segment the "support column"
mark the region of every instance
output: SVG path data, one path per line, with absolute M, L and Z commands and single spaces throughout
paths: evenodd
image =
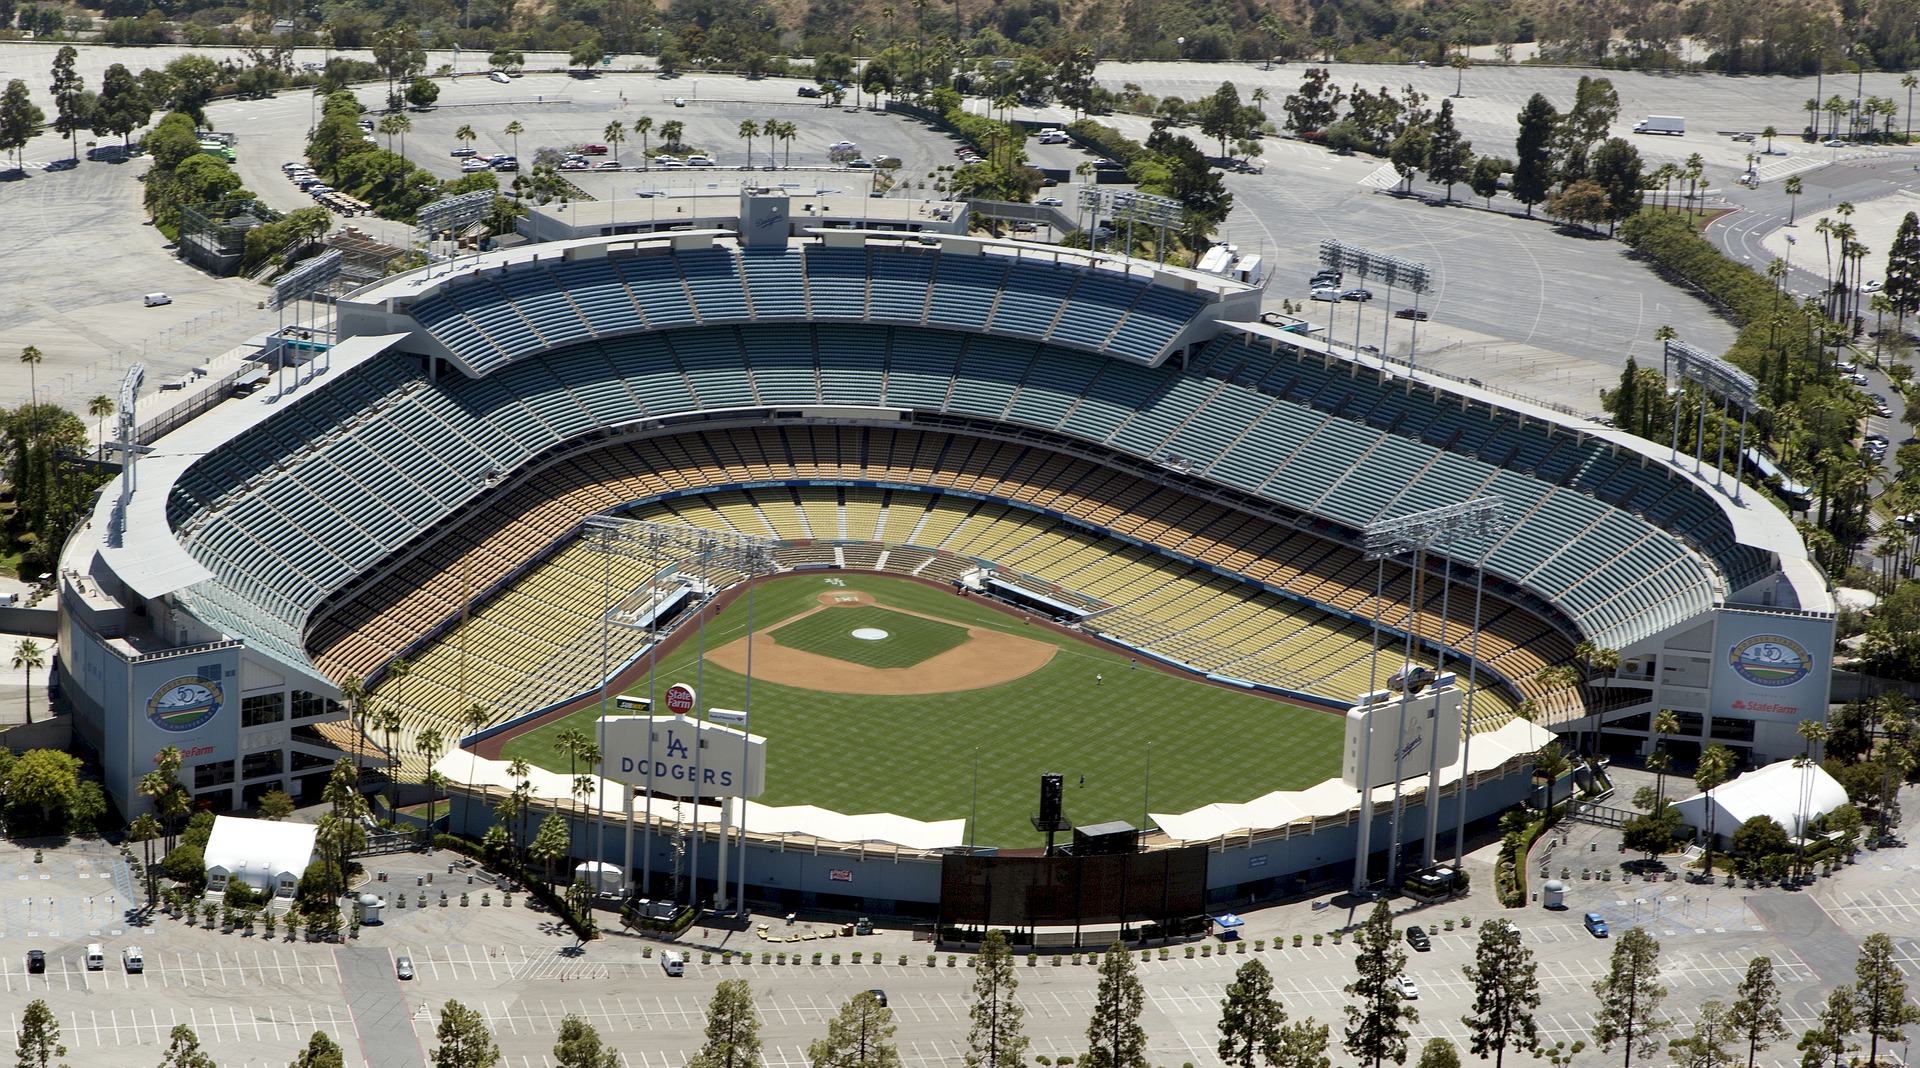
M 724 911 L 729 905 L 728 878 L 728 853 L 731 834 L 731 807 L 728 802 L 732 799 L 722 796 L 714 798 L 720 807 L 720 824 L 717 843 L 717 876 L 714 906 L 716 911 Z

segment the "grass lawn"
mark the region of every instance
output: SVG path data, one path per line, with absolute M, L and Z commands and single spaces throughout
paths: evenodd
M 1343 723 L 1337 716 L 1130 665 L 1126 655 L 1061 636 L 945 590 L 880 575 L 804 573 L 758 583 L 752 601 L 753 626 L 763 633 L 817 603 L 817 595 L 841 587 L 869 592 L 882 604 L 935 615 L 964 626 L 993 628 L 1059 646 L 1049 665 L 1014 682 L 958 693 L 899 697 L 849 696 L 753 681 L 753 731 L 768 737 L 768 805 L 813 804 L 848 813 L 890 811 L 922 820 L 967 819 L 978 766 L 978 842 L 1010 848 L 1044 844 L 1027 819 L 1037 808 L 1039 775 L 1054 770 L 1067 776 L 1065 811 L 1078 825 L 1120 819 L 1139 826 L 1144 810 L 1182 811 L 1211 802 L 1241 802 L 1274 790 L 1304 788 L 1338 774 Z M 700 638 L 693 634 L 630 693 L 663 699 L 666 686 L 681 681 L 698 686 L 703 707 L 747 708 L 744 677 L 700 660 Z M 567 760 L 553 748 L 554 736 L 571 725 L 592 735 L 598 709 L 588 709 L 508 741 L 504 756 L 564 772 Z M 708 626 L 704 642 L 715 648 L 746 634 L 750 609 L 744 595 Z M 857 610 L 837 607 L 816 616 L 847 620 Z M 1152 745 L 1150 798 L 1147 794 L 1148 745 Z
M 833 607 L 771 630 L 779 645 L 877 669 L 910 667 L 967 642 L 968 634 L 965 628 L 874 606 Z M 883 630 L 887 637 L 875 641 L 852 636 L 857 629 Z

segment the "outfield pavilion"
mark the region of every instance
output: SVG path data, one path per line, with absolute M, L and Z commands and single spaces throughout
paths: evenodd
M 60 687 L 121 811 L 143 808 L 135 786 L 161 745 L 180 745 L 195 800 L 217 810 L 243 806 L 271 787 L 307 793 L 339 751 L 318 728 L 343 719 L 338 686 L 351 673 L 380 688 L 385 665 L 424 652 L 452 622 L 515 580 L 564 559 L 587 515 L 651 508 L 767 533 L 844 566 L 961 567 L 986 545 L 1033 546 L 1007 573 L 1066 604 L 1076 596 L 1110 609 L 1088 627 L 1144 654 L 1246 684 L 1344 702 L 1358 676 L 1340 666 L 1315 674 L 1324 646 L 1260 640 L 1262 612 L 1285 612 L 1309 638 L 1372 625 L 1462 666 L 1473 651 L 1486 731 L 1524 700 L 1574 743 L 1630 752 L 1647 744 L 1649 710 L 1673 707 L 1692 729 L 1679 745 L 1724 741 L 1756 764 L 1798 752 L 1797 720 L 1824 714 L 1833 601 L 1786 515 L 1649 442 L 1476 387 L 1372 362 L 1260 315 L 1260 290 L 1196 272 L 1107 255 L 961 236 L 814 228 L 779 197 L 743 194 L 740 229 L 590 238 L 487 254 L 386 279 L 339 300 L 331 349 L 141 448 L 136 477 L 110 485 L 62 555 Z M 1329 876 L 1350 853 L 1359 804 L 1324 792 L 1304 808 L 1228 797 L 1213 819 L 1168 820 L 1215 850 L 1207 881 L 1222 898 Z M 1483 580 L 1487 601 L 1476 629 L 1456 598 L 1443 617 L 1436 582 L 1415 583 L 1404 559 L 1377 575 L 1357 546 L 1372 522 L 1487 495 L 1507 502 L 1508 530 L 1452 547 L 1455 583 Z M 808 836 L 819 865 L 782 868 L 787 841 L 756 843 L 755 871 L 791 875 L 777 893 L 834 897 L 826 871 L 871 864 L 874 904 L 922 902 L 938 846 Z M 591 687 L 596 655 L 572 654 L 564 616 L 524 609 L 500 625 L 556 665 L 554 688 L 482 693 L 499 725 Z M 1472 816 L 1487 817 L 1527 795 L 1527 760 L 1519 747 L 1487 746 L 1500 764 L 1473 770 Z M 1584 641 L 1620 651 L 1620 668 L 1582 688 L 1551 687 L 1540 675 Z M 456 703 L 409 709 L 396 757 L 418 770 L 417 732 L 433 724 L 458 737 Z M 1123 560 L 1125 574 L 1088 573 L 1088 554 Z M 1251 814 L 1290 813 L 1282 825 L 1228 826 Z M 1755 648 L 1796 661 L 1759 666 L 1739 658 Z M 760 496 L 775 486 L 791 493 L 770 509 Z

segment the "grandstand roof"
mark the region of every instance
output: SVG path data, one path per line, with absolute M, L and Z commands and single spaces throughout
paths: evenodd
M 1183 813 L 1152 813 L 1153 821 L 1174 841 L 1191 843 L 1216 840 L 1224 836 L 1280 828 L 1299 821 L 1332 817 L 1355 811 L 1361 803 L 1360 791 L 1339 779 L 1329 779 L 1303 791 L 1277 791 L 1244 803 L 1216 803 Z M 1472 774 L 1482 774 L 1498 768 L 1519 756 L 1535 752 L 1556 737 L 1549 730 L 1517 718 L 1493 732 L 1474 734 L 1470 752 Z M 1426 774 L 1406 778 L 1402 794 L 1425 791 L 1427 781 Z M 1459 780 L 1461 764 L 1457 761 L 1440 772 L 1442 785 Z M 1390 801 L 1394 792 L 1390 785 L 1373 791 L 1374 805 Z

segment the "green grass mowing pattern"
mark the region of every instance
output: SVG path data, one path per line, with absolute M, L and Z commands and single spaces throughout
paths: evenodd
M 927 613 L 965 626 L 993 628 L 1060 647 L 1047 667 L 1010 683 L 951 694 L 885 697 L 834 694 L 753 680 L 753 730 L 768 737 L 768 790 L 760 800 L 771 805 L 812 804 L 847 813 L 888 811 L 923 820 L 967 819 L 978 765 L 978 844 L 1010 847 L 1044 844 L 1027 819 L 1037 808 L 1039 775 L 1053 770 L 1066 775 L 1065 812 L 1079 825 L 1120 819 L 1138 826 L 1145 810 L 1180 812 L 1212 802 L 1243 802 L 1272 791 L 1303 789 L 1338 774 L 1343 725 L 1339 717 L 1129 664 L 1127 655 L 1067 638 L 948 591 L 879 575 L 837 573 L 831 578 L 898 608 Z M 645 680 L 628 692 L 660 699 L 674 681 L 699 685 L 702 706 L 743 708 L 744 677 L 698 660 L 699 638 L 691 635 L 655 672 L 652 695 Z M 817 595 L 838 588 L 815 572 L 759 582 L 754 594 L 753 624 L 761 632 L 817 604 Z M 564 772 L 567 760 L 553 749 L 554 737 L 571 725 L 592 735 L 599 710 L 593 707 L 515 738 L 504 746 L 505 757 Z M 744 595 L 707 627 L 706 644 L 715 648 L 746 634 L 749 609 Z M 1148 744 L 1151 748 L 1151 794 L 1146 796 Z
M 969 639 L 966 628 L 889 610 L 880 606 L 831 607 L 770 631 L 781 646 L 873 668 L 885 669 L 910 667 L 963 644 Z M 871 628 L 885 631 L 888 637 L 876 641 L 852 636 L 854 629 Z

